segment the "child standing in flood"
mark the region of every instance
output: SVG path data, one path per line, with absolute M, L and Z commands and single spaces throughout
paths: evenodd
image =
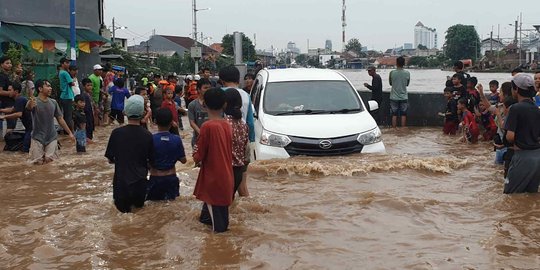
M 446 111 L 441 115 L 445 117 L 445 121 L 443 129 L 443 133 L 447 135 L 455 135 L 458 129 L 459 121 L 457 109 L 457 103 L 453 96 L 453 88 L 449 87 L 444 89 L 444 95 L 447 99 L 447 104 Z
M 476 143 L 478 142 L 479 130 L 473 113 L 467 109 L 468 101 L 466 98 L 462 98 L 458 100 L 457 109 L 458 107 L 458 113 L 462 114 L 462 120 L 460 124 L 463 134 L 462 142 Z
M 76 151 L 79 153 L 86 152 L 86 115 L 84 111 L 85 107 L 85 101 L 81 94 L 75 96 L 74 100 L 76 109 L 74 110 L 73 115 L 74 127 L 75 131 L 74 135 L 76 139 Z
M 178 112 L 176 105 L 176 104 L 173 99 L 174 95 L 174 90 L 167 88 L 164 93 L 163 99 L 164 99 L 162 103 L 161 108 L 168 109 L 172 113 L 173 117 L 172 125 L 171 126 L 170 131 L 172 134 L 179 135 Z
M 213 231 L 218 233 L 227 231 L 229 223 L 229 206 L 232 202 L 232 196 L 234 188 L 234 183 L 232 167 L 232 129 L 230 124 L 223 117 L 223 110 L 226 104 L 225 92 L 218 88 L 212 88 L 205 93 L 204 98 L 208 113 L 209 119 L 201 127 L 199 137 L 193 153 L 193 158 L 196 164 L 200 164 L 200 169 L 196 185 L 194 191 L 196 198 L 204 202 L 199 220 L 201 223 L 212 225 Z

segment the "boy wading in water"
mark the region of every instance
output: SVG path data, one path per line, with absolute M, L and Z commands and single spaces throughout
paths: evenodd
M 128 125 L 114 129 L 110 136 L 105 155 L 110 163 L 114 163 L 115 167 L 113 182 L 113 195 L 115 206 L 120 212 L 127 213 L 132 211 L 132 207 L 142 208 L 144 205 L 147 189 L 147 185 L 148 163 L 153 164 L 153 138 L 150 132 L 140 126 L 140 121 L 144 115 L 144 100 L 142 96 L 134 95 L 127 100 L 124 107 L 125 113 L 128 118 Z
M 74 136 L 63 118 L 62 113 L 56 100 L 49 98 L 52 92 L 52 88 L 49 81 L 45 80 L 39 80 L 35 83 L 38 90 L 38 98 L 31 97 L 26 106 L 27 109 L 31 111 L 33 122 L 30 151 L 30 161 L 35 164 L 39 165 L 48 163 L 58 158 L 57 150 L 58 152 L 57 132 L 54 123 L 54 119 L 55 117 L 60 125 L 73 141 L 75 140 Z
M 150 180 L 148 186 L 147 200 L 173 200 L 179 196 L 179 180 L 176 174 L 175 165 L 178 160 L 183 164 L 187 162 L 182 141 L 180 137 L 169 132 L 173 119 L 172 113 L 168 109 L 162 108 L 156 112 L 155 118 L 158 128 L 158 132 L 153 135 L 154 151 L 154 164 L 152 164 L 150 172 Z
M 75 130 L 76 146 L 76 152 L 86 152 L 86 139 L 87 141 L 86 132 L 86 115 L 84 111 L 86 103 L 82 95 L 76 95 L 74 99 L 76 109 L 73 113 L 74 126 Z
M 193 158 L 196 164 L 200 164 L 200 170 L 194 192 L 195 197 L 204 202 L 199 221 L 205 224 L 212 225 L 214 232 L 224 232 L 228 229 L 229 221 L 229 206 L 232 202 L 234 185 L 232 166 L 232 129 L 230 124 L 223 117 L 223 110 L 226 104 L 224 91 L 218 88 L 212 88 L 205 93 L 204 98 L 209 117 L 209 120 L 202 125 L 197 143 L 193 153 Z

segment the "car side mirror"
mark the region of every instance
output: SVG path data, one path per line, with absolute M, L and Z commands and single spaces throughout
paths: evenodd
M 369 100 L 368 103 L 368 107 L 369 111 L 374 111 L 379 109 L 379 105 L 377 101 L 373 100 Z

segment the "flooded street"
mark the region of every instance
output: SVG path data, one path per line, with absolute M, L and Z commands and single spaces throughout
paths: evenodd
M 502 168 L 493 165 L 494 153 L 487 143 L 472 146 L 455 143 L 457 138 L 443 136 L 438 128 L 410 128 L 406 130 L 383 129 L 383 138 L 387 148 L 387 154 L 320 158 L 303 157 L 252 163 L 249 172 L 250 198 L 239 198 L 232 206 L 230 231 L 217 235 L 197 220 L 201 203 L 191 196 L 198 172 L 189 157 L 187 165 L 176 165 L 181 181 L 180 198 L 171 202 L 151 202 L 134 214 L 120 214 L 112 204 L 112 167 L 103 156 L 111 127 L 98 129 L 96 143 L 88 147 L 89 153 L 76 156 L 74 144 L 65 141 L 62 159 L 48 166 L 30 166 L 25 163 L 26 155 L 2 152 L 0 165 L 2 188 L 0 192 L 3 208 L 0 214 L 0 269 L 334 269 L 538 269 L 540 262 L 540 197 L 536 195 L 503 195 Z M 184 145 L 189 149 L 188 131 L 184 131 Z

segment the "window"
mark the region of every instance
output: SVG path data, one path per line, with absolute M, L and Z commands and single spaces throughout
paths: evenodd
M 358 112 L 364 110 L 357 94 L 347 81 L 298 81 L 296 82 L 282 82 L 268 83 L 264 95 L 264 102 L 263 106 L 265 113 L 273 115 L 284 114 L 288 112 L 300 111 L 311 111 L 319 113 L 331 113 L 342 110 Z

